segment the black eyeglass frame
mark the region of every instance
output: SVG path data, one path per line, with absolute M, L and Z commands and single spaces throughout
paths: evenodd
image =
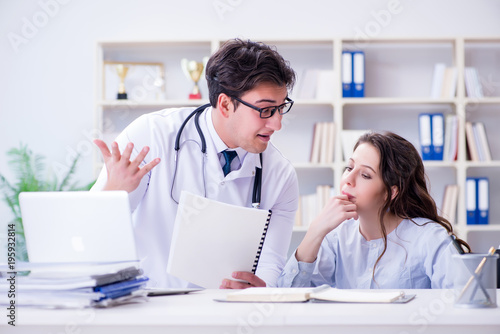
M 290 111 L 294 103 L 295 102 L 288 97 L 285 98 L 286 102 L 282 104 L 277 106 L 273 106 L 262 108 L 260 108 L 242 100 L 234 96 L 229 96 L 232 98 L 246 106 L 251 108 L 257 111 L 259 111 L 259 117 L 263 119 L 269 118 L 273 117 L 277 110 L 281 109 L 280 108 L 290 104 L 290 107 L 284 112 L 279 112 L 280 115 L 284 115 Z M 265 117 L 262 116 L 262 113 L 267 111 L 264 109 L 270 109 L 268 108 L 272 108 L 271 113 L 269 116 Z

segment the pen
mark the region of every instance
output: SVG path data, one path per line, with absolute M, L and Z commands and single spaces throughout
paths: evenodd
M 459 254 L 464 254 L 464 252 L 462 248 L 458 242 L 457 243 L 456 238 L 450 231 L 449 235 L 452 241 L 452 243 L 457 250 Z

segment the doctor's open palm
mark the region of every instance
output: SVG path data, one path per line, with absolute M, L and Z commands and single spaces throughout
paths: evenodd
M 124 190 L 130 193 L 138 187 L 142 178 L 157 165 L 159 164 L 161 158 L 156 158 L 144 166 L 140 167 L 140 165 L 148 153 L 149 151 L 149 147 L 144 147 L 134 159 L 130 160 L 134 145 L 135 144 L 129 142 L 121 154 L 117 143 L 113 142 L 111 145 L 111 152 L 105 142 L 99 139 L 95 139 L 94 142 L 99 148 L 103 157 L 107 172 L 107 181 L 103 190 Z

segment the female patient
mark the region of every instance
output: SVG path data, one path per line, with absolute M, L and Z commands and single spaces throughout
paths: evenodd
M 279 286 L 318 286 L 325 283 L 340 288 L 450 288 L 454 279 L 449 274 L 451 268 L 451 255 L 458 253 L 449 236 L 453 226 L 446 220 L 438 215 L 436 205 L 428 192 L 423 164 L 417 151 L 412 144 L 394 133 L 367 133 L 358 140 L 340 183 L 341 195 L 332 198 L 319 215 L 311 224 L 303 240 L 286 265 L 279 279 Z M 458 244 L 470 251 L 469 245 L 457 238 Z

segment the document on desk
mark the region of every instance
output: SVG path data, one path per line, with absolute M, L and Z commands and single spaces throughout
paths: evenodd
M 183 191 L 180 198 L 173 234 L 167 269 L 168 273 L 204 288 L 218 288 L 225 278 L 231 278 L 232 272 L 237 271 L 255 272 L 263 245 L 271 215 L 271 211 L 236 206 L 212 200 Z
M 224 301 L 233 302 L 303 302 L 307 301 L 322 302 L 366 303 L 404 303 L 413 299 L 416 295 L 406 295 L 403 291 L 395 290 L 377 290 L 343 289 L 333 288 L 327 285 L 314 288 L 250 288 L 243 290 L 228 293 Z

